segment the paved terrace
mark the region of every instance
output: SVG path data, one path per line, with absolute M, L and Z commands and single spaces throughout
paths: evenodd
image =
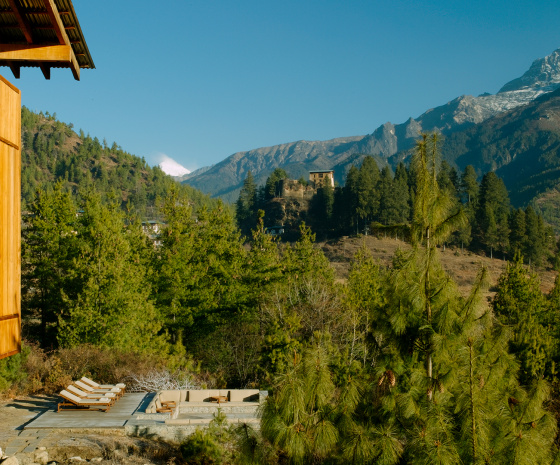
M 260 426 L 256 411 L 257 407 L 249 407 L 249 411 L 244 411 L 248 407 L 236 408 L 233 403 L 224 403 L 220 405 L 213 403 L 193 403 L 193 407 L 182 403 L 183 408 L 176 408 L 174 415 L 167 413 L 146 413 L 146 409 L 157 393 L 125 393 L 108 412 L 92 410 L 62 410 L 57 413 L 56 406 L 51 404 L 49 409 L 24 425 L 21 436 L 37 436 L 36 440 L 31 443 L 21 444 L 21 450 L 26 446 L 29 450 L 39 440 L 43 431 L 63 429 L 92 432 L 103 430 L 108 431 L 112 430 L 119 431 L 126 435 L 137 437 L 157 438 L 175 442 L 180 442 L 200 427 L 207 427 L 219 408 L 226 415 L 228 424 L 249 423 L 256 429 Z
M 52 429 L 60 429 L 64 428 L 77 429 L 103 429 L 107 428 L 112 429 L 125 429 L 126 425 L 132 426 L 137 423 L 136 417 L 138 413 L 143 412 L 155 393 L 125 393 L 108 412 L 98 411 L 72 410 L 62 410 L 58 413 L 55 407 L 45 412 L 32 421 L 25 425 L 24 429 L 38 430 L 47 428 Z M 154 423 L 154 421 L 141 420 L 142 425 Z M 164 423 L 165 417 L 162 416 L 160 423 Z

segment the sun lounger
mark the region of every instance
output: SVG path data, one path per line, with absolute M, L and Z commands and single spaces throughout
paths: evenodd
M 110 408 L 113 402 L 108 398 L 104 397 L 99 399 L 82 399 L 66 390 L 62 390 L 59 394 L 66 402 L 58 403 L 58 412 L 63 409 L 90 410 L 94 410 L 98 409 L 107 412 Z
M 115 393 L 109 392 L 102 394 L 87 393 L 81 390 L 73 385 L 67 387 L 68 391 L 82 399 L 99 399 L 104 397 L 109 398 L 112 402 L 113 405 L 117 399 Z
M 107 384 L 101 385 L 90 379 L 86 377 L 81 377 L 81 381 L 95 388 L 99 389 L 104 388 L 109 388 L 118 387 L 124 390 L 126 389 L 126 385 L 124 383 L 112 384 Z
M 104 394 L 110 392 L 114 393 L 118 399 L 123 396 L 124 391 L 120 388 L 115 387 L 110 389 L 95 389 L 81 381 L 74 381 L 74 384 L 79 388 L 85 392 L 92 394 Z

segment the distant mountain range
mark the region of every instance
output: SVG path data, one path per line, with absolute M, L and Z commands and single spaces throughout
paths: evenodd
M 545 102 L 542 98 L 560 87 L 560 48 L 548 56 L 534 61 L 526 73 L 504 85 L 496 95 L 486 94 L 476 97 L 463 95 L 441 106 L 428 110 L 417 118 L 409 118 L 405 123 L 397 124 L 387 122 L 368 135 L 338 138 L 327 141 L 300 141 L 235 153 L 216 165 L 198 170 L 186 176 L 185 182 L 210 195 L 234 202 L 248 171 L 252 172 L 258 182 L 262 183 L 276 167 L 284 168 L 292 178 L 307 177 L 308 170 L 321 169 L 335 169 L 335 180 L 342 184 L 351 164 L 359 165 L 364 155 L 374 155 L 380 167 L 387 163 L 393 166 L 405 158 L 422 132 L 440 131 L 446 138 L 444 156 L 461 170 L 468 164 L 473 164 L 479 173 L 492 169 L 496 170 L 507 179 L 510 188 L 515 185 L 521 187 L 515 179 L 514 172 L 519 173 L 521 160 L 526 160 L 529 155 L 517 156 L 524 149 L 516 146 L 518 137 L 523 137 L 522 133 L 508 134 L 515 127 L 524 127 L 523 119 L 528 119 L 534 123 L 527 123 L 534 137 L 544 131 L 542 138 L 555 134 L 558 126 L 552 110 L 556 97 L 548 103 L 548 110 L 538 109 L 539 105 Z M 480 134 L 485 134 L 501 149 L 494 154 L 484 150 L 485 143 Z M 520 203 L 527 202 L 531 194 L 538 192 L 534 189 L 530 192 L 525 190 L 525 195 L 513 195 Z M 512 160 L 517 160 L 511 176 L 506 167 Z M 462 147 L 459 140 L 468 140 L 470 145 Z M 487 132 L 501 127 L 500 134 Z M 539 147 L 530 145 L 533 154 Z M 544 120 L 534 120 L 538 116 Z
M 448 160 L 462 169 L 469 164 L 474 166 L 479 174 L 492 171 L 502 178 L 510 194 L 510 198 L 514 206 L 519 207 L 532 203 L 554 227 L 560 233 L 560 87 L 556 90 L 540 96 L 530 103 L 500 114 L 467 129 L 449 134 L 443 142 L 442 151 Z

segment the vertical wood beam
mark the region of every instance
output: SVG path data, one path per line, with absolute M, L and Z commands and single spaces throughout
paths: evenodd
M 18 65 L 10 61 L 9 66 L 15 78 L 18 79 L 20 78 L 20 73 L 21 67 Z
M 0 76 L 0 148 L 0 358 L 18 353 L 21 349 L 21 244 L 20 240 L 21 230 L 21 212 L 20 208 L 21 196 L 20 190 L 21 178 L 21 98 L 20 91 L 5 79 Z
M 51 67 L 45 64 L 46 63 L 41 63 L 39 66 L 46 80 L 50 80 L 51 74 Z

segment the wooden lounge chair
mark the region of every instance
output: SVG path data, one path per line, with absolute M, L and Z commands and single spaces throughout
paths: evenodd
M 99 399 L 82 399 L 66 390 L 62 390 L 59 394 L 66 402 L 58 403 L 58 407 L 57 412 L 59 412 L 63 409 L 76 410 L 101 410 L 106 412 L 110 409 L 112 401 L 109 398 L 103 397 Z
M 119 398 L 122 397 L 123 393 L 124 393 L 122 389 L 116 387 L 108 389 L 96 389 L 86 384 L 81 381 L 74 381 L 74 384 L 79 388 L 85 392 L 92 394 L 104 394 L 110 392 L 114 393 L 118 399 Z
M 173 408 L 177 407 L 176 406 L 175 402 L 170 401 L 170 402 L 163 403 L 158 400 L 156 402 L 156 412 L 159 413 L 171 413 L 173 412 Z
M 113 406 L 116 401 L 117 399 L 115 393 L 109 392 L 102 394 L 98 394 L 88 393 L 81 390 L 73 385 L 68 385 L 67 390 L 78 397 L 82 399 L 96 399 L 107 398 L 111 400 Z
M 107 388 L 111 388 L 116 387 L 120 388 L 124 391 L 126 389 L 126 385 L 124 383 L 112 384 L 107 384 L 101 385 L 90 379 L 85 376 L 81 378 L 81 381 L 97 389 Z

